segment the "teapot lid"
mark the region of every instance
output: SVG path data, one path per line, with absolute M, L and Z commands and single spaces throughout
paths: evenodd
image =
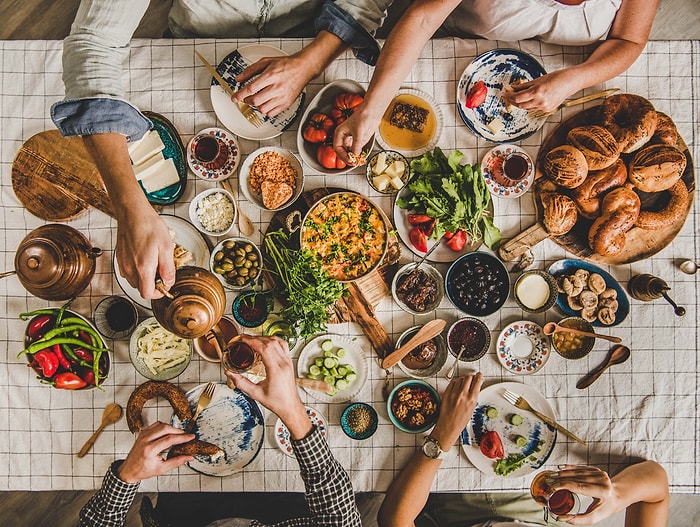
M 178 295 L 171 302 L 164 312 L 167 322 L 166 327 L 175 334 L 183 338 L 194 339 L 204 335 L 217 323 L 220 317 L 216 317 L 212 304 L 202 297 L 195 295 Z
M 66 262 L 61 249 L 53 240 L 42 238 L 35 238 L 25 241 L 20 245 L 15 258 L 15 269 L 21 280 L 37 288 L 48 288 L 55 284 L 61 277 L 65 269 Z

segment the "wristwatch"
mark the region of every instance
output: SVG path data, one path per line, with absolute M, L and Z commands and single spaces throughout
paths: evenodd
M 434 459 L 443 459 L 447 456 L 447 451 L 442 450 L 440 443 L 436 439 L 429 436 L 426 436 L 423 442 L 422 449 L 423 453 L 429 458 Z

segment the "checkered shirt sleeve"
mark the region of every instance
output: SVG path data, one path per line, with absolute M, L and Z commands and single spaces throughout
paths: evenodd
M 130 484 L 122 481 L 117 475 L 117 471 L 122 462 L 120 459 L 112 464 L 104 477 L 102 486 L 80 511 L 78 527 L 121 527 L 124 523 L 126 515 L 133 501 L 140 483 Z
M 302 527 L 306 526 L 325 527 L 361 527 L 361 518 L 355 502 L 355 498 L 349 476 L 341 465 L 333 456 L 328 445 L 319 430 L 315 426 L 310 435 L 299 441 L 292 441 L 295 455 L 299 463 L 301 475 L 305 486 L 305 497 L 312 515 L 311 517 L 291 519 L 274 525 L 274 527 Z M 252 522 L 252 526 L 263 526 L 258 522 Z

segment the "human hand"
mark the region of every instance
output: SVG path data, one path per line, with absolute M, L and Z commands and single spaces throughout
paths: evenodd
M 290 107 L 314 75 L 306 62 L 293 55 L 288 57 L 270 57 L 262 58 L 248 67 L 236 77 L 236 81 L 242 83 L 252 80 L 236 92 L 231 98 L 234 103 L 243 102 L 254 106 L 263 114 L 273 117 Z
M 335 151 L 339 158 L 347 164 L 351 166 L 355 164 L 350 158 L 349 153 L 359 156 L 364 146 L 369 142 L 372 135 L 378 128 L 379 120 L 368 117 L 360 108 L 353 113 L 349 118 L 336 127 L 333 140 L 333 146 Z
M 226 375 L 235 382 L 236 387 L 257 401 L 276 414 L 288 428 L 293 439 L 300 439 L 306 436 L 311 429 L 311 424 L 297 390 L 296 383 L 296 377 L 287 342 L 278 337 L 255 337 L 247 335 L 242 335 L 241 340 L 250 346 L 260 355 L 266 371 L 266 378 L 258 383 L 254 383 L 242 375 L 227 370 Z
M 566 70 L 559 70 L 517 85 L 512 85 L 513 91 L 503 91 L 503 98 L 509 103 L 526 110 L 539 110 L 545 112 L 554 110 L 569 96 L 578 90 L 578 85 L 574 83 L 570 72 Z
M 442 396 L 440 406 L 440 413 L 436 425 L 430 435 L 438 441 L 444 450 L 453 445 L 471 418 L 478 400 L 478 396 L 483 380 L 483 375 L 479 372 L 461 377 L 455 378 L 449 383 Z
M 162 475 L 194 459 L 192 456 L 179 456 L 169 459 L 165 459 L 159 454 L 175 445 L 190 441 L 195 438 L 194 434 L 185 434 L 184 431 L 161 422 L 155 422 L 142 430 L 139 434 L 127 457 L 118 469 L 118 475 L 121 480 L 127 483 L 135 483 L 151 477 Z
M 593 498 L 593 502 L 583 514 L 573 515 L 563 515 L 558 517 L 559 521 L 564 521 L 574 525 L 591 525 L 622 510 L 625 506 L 616 490 L 614 483 L 606 472 L 596 467 L 590 466 L 565 465 L 547 482 L 555 489 L 564 489 Z
M 160 277 L 167 290 L 174 284 L 176 273 L 173 255 L 173 243 L 166 225 L 154 210 L 147 204 L 140 210 L 135 209 L 127 211 L 118 221 L 117 240 L 115 251 L 120 273 L 129 283 L 132 287 L 136 288 L 144 299 L 160 298 L 162 294 L 155 289 L 156 274 Z

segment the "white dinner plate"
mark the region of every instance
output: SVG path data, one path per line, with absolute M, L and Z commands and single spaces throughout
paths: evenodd
M 541 128 L 547 120 L 547 116 L 537 119 L 531 118 L 526 110 L 514 106 L 506 107 L 502 96 L 504 88 L 518 81 L 529 81 L 546 74 L 541 64 L 533 57 L 521 51 L 512 49 L 495 49 L 477 56 L 467 67 L 462 74 L 457 87 L 457 108 L 460 116 L 465 124 L 475 135 L 496 143 L 519 141 L 531 135 Z M 466 96 L 473 85 L 479 81 L 484 81 L 487 88 L 487 99 L 477 108 L 466 108 Z M 495 134 L 487 126 L 494 118 L 499 118 L 505 126 Z
M 503 367 L 512 373 L 522 375 L 533 374 L 543 368 L 551 354 L 548 337 L 544 333 L 542 327 L 535 323 L 530 321 L 521 320 L 510 324 L 502 330 L 496 343 L 496 355 Z
M 282 421 L 278 418 L 275 425 L 275 439 L 278 446 L 283 453 L 293 458 L 293 449 L 289 431 Z M 321 412 L 309 406 L 305 406 L 307 414 L 312 424 L 318 428 L 322 436 L 326 439 L 328 431 L 328 422 Z
M 213 462 L 196 457 L 193 461 L 187 463 L 190 468 L 203 474 L 222 477 L 237 473 L 254 460 L 263 445 L 265 427 L 262 411 L 254 400 L 239 390 L 230 388 L 224 383 L 216 383 L 216 387 L 211 403 L 199 414 L 194 431 L 198 439 L 212 443 L 223 449 L 226 454 Z M 194 412 L 200 396 L 206 386 L 206 382 L 188 391 L 186 395 Z M 172 427 L 183 428 L 182 424 L 175 414 L 171 420 Z
M 212 78 L 210 93 L 213 109 L 219 120 L 231 131 L 240 137 L 253 140 L 266 140 L 279 136 L 294 120 L 300 112 L 304 98 L 305 91 L 299 95 L 289 108 L 273 118 L 260 114 L 264 122 L 260 127 L 254 126 L 243 116 L 237 105 L 232 102 L 229 95 L 220 86 L 217 80 Z M 218 72 L 235 92 L 244 85 L 235 81 L 235 77 L 250 65 L 265 57 L 277 57 L 288 56 L 285 52 L 278 48 L 272 46 L 259 44 L 252 44 L 233 51 L 222 60 L 216 68 Z
M 367 381 L 368 373 L 368 358 L 361 347 L 353 340 L 345 336 L 334 334 L 324 334 L 316 337 L 307 343 L 300 353 L 297 364 L 297 372 L 299 377 L 306 378 L 310 367 L 316 358 L 324 356 L 321 347 L 322 342 L 329 339 L 333 342 L 334 351 L 341 347 L 346 350 L 346 355 L 340 359 L 340 364 L 350 364 L 358 376 L 346 389 L 338 391 L 335 395 L 331 395 L 306 388 L 305 389 L 311 396 L 320 401 L 329 403 L 346 402 L 359 394 Z
M 477 405 L 470 421 L 461 434 L 462 448 L 470 461 L 476 468 L 489 475 L 497 475 L 494 471 L 496 460 L 487 457 L 481 453 L 478 443 L 487 431 L 496 431 L 502 440 L 506 456 L 513 455 L 525 455 L 525 461 L 518 469 L 502 477 L 512 478 L 526 476 L 541 467 L 549 457 L 556 443 L 557 431 L 546 424 L 533 414 L 517 408 L 506 401 L 502 394 L 507 389 L 525 398 L 535 408 L 548 417 L 555 419 L 555 415 L 547 400 L 534 388 L 520 383 L 506 382 L 489 386 L 480 392 Z M 523 447 L 516 446 L 514 439 L 517 435 L 527 438 L 527 444 Z M 513 414 L 521 415 L 523 422 L 519 426 L 511 424 L 510 419 Z M 489 418 L 487 412 L 489 408 L 495 408 L 499 414 L 494 418 Z
M 210 251 L 209 247 L 205 238 L 191 223 L 184 219 L 176 216 L 168 215 L 162 215 L 160 216 L 170 230 L 174 232 L 174 242 L 189 250 L 193 254 L 195 266 L 209 269 Z M 133 301 L 139 305 L 149 310 L 151 309 L 151 301 L 142 298 L 138 290 L 132 287 L 124 277 L 120 274 L 115 251 L 113 259 L 114 274 L 119 285 L 126 295 Z

